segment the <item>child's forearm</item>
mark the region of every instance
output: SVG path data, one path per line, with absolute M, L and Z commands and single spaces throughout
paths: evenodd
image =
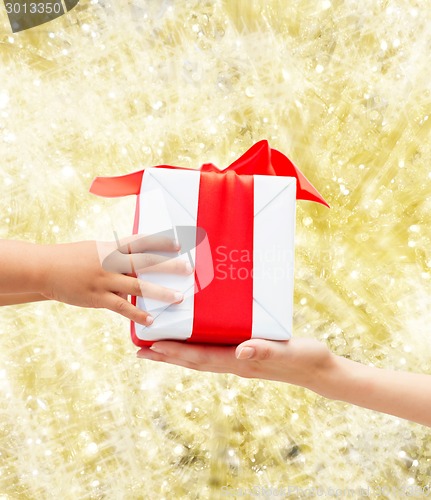
M 42 289 L 43 285 L 42 281 L 45 271 L 44 267 L 48 265 L 47 259 L 43 259 L 44 246 L 25 242 L 0 240 L 0 261 L 1 265 L 0 282 L 0 294 L 27 293 L 39 293 Z
M 38 293 L 15 293 L 13 294 L 0 294 L 0 306 L 14 305 L 40 301 L 47 300 L 49 299 Z
M 416 422 L 424 425 L 431 426 L 431 376 L 406 372 L 381 369 L 361 364 L 339 356 L 334 356 L 333 366 L 320 377 L 315 386 L 309 388 L 330 399 L 345 401 L 366 408 L 390 414 Z

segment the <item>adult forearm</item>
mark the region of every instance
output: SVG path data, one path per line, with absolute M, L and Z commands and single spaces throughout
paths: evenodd
M 361 364 L 339 356 L 334 356 L 333 368 L 321 377 L 314 390 L 324 396 L 332 399 L 345 401 L 362 407 L 386 413 L 410 420 L 424 425 L 431 426 L 431 376 L 422 374 L 382 369 Z

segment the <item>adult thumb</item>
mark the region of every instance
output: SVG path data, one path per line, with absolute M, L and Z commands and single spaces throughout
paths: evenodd
M 267 360 L 275 358 L 277 355 L 277 341 L 269 341 L 261 339 L 254 339 L 244 342 L 237 346 L 235 353 L 236 358 L 240 360 Z

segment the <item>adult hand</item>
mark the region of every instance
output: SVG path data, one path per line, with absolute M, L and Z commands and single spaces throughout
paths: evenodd
M 383 369 L 366 365 L 331 353 L 324 344 L 314 339 L 306 338 L 293 338 L 287 341 L 248 340 L 237 347 L 228 347 L 205 345 L 197 345 L 168 341 L 159 341 L 149 348 L 143 348 L 137 353 L 138 357 L 177 365 L 197 370 L 224 373 L 232 373 L 243 377 L 265 379 L 286 382 L 305 387 L 327 398 L 345 401 L 366 408 L 401 417 L 431 427 L 431 376 L 429 375 Z
M 196 370 L 220 373 L 232 373 L 242 377 L 266 379 L 286 382 L 306 387 L 316 391 L 320 386 L 319 380 L 323 374 L 329 372 L 333 366 L 335 357 L 323 343 L 311 338 L 293 338 L 287 341 L 273 341 L 258 339 L 248 340 L 237 346 L 227 346 L 201 345 L 169 341 L 158 341 L 150 347 L 145 347 L 136 353 L 138 357 L 177 365 Z

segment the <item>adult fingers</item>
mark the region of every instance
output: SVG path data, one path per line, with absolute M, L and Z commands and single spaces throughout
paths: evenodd
M 172 341 L 157 341 L 151 347 L 151 351 L 164 355 L 169 358 L 178 359 L 200 366 L 208 365 L 215 366 L 226 366 L 235 361 L 235 346 L 216 346 L 205 344 L 190 344 Z
M 143 359 L 147 359 L 153 361 L 166 363 L 187 368 L 194 370 L 201 371 L 217 373 L 234 373 L 233 366 L 231 363 L 227 365 L 221 364 L 219 359 L 219 363 L 215 365 L 204 363 L 206 364 L 196 364 L 187 360 L 173 357 L 167 356 L 163 354 L 155 352 L 150 348 L 143 348 L 137 352 L 137 357 Z
M 219 366 L 226 367 L 230 366 L 233 371 L 237 371 L 238 365 L 238 360 L 242 360 L 249 359 L 253 361 L 262 361 L 266 360 L 273 361 L 286 361 L 286 357 L 289 355 L 288 348 L 288 341 L 270 341 L 259 339 L 253 339 L 243 343 L 238 346 L 216 346 L 204 344 L 189 344 L 172 341 L 159 341 L 154 343 L 150 349 L 154 352 L 163 356 L 188 363 L 198 366 L 210 366 L 214 367 Z
M 148 348 L 143 348 L 136 353 L 137 357 L 142 359 L 146 359 L 154 361 L 163 362 L 196 370 L 203 371 L 198 366 L 188 361 L 180 359 L 173 358 L 169 358 L 169 357 L 161 353 L 157 353 L 153 351 Z

